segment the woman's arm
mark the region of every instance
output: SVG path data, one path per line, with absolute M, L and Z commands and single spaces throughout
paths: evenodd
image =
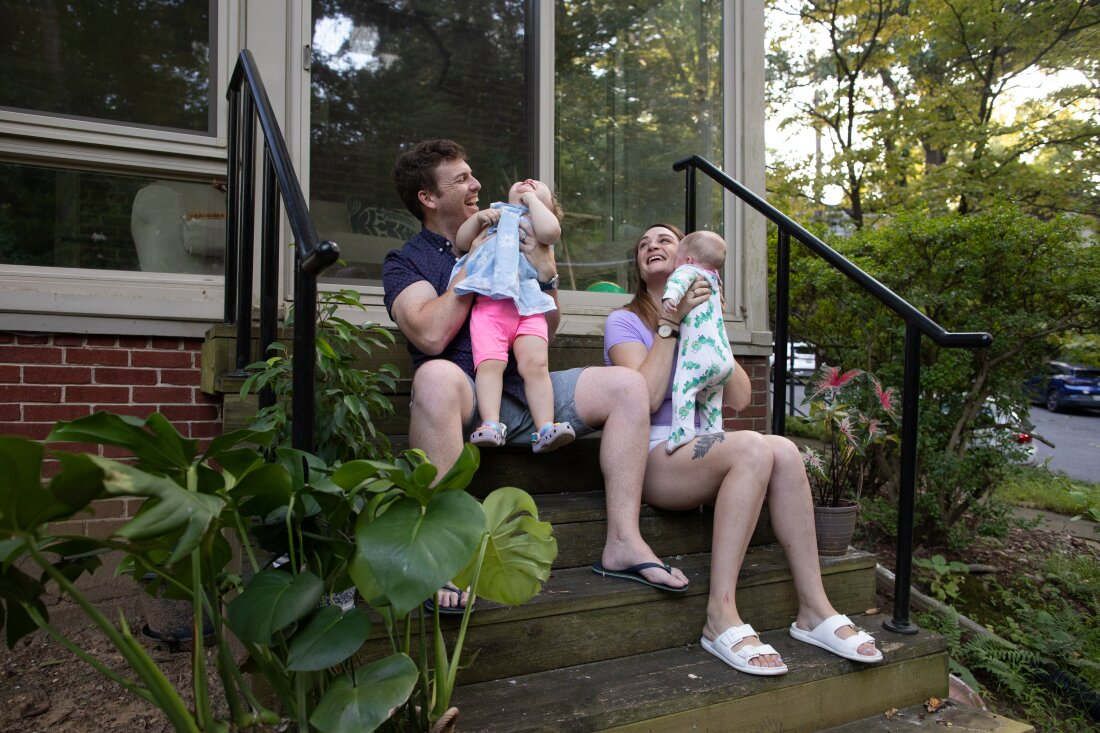
M 735 360 L 736 365 L 733 373 L 723 389 L 723 404 L 739 411 L 748 407 L 751 401 L 751 383 L 746 372 Z

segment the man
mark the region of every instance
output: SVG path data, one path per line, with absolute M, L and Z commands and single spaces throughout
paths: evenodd
M 462 223 L 477 213 L 480 185 L 467 162 L 464 148 L 451 140 L 425 140 L 399 157 L 392 175 L 397 190 L 408 210 L 422 222 L 423 228 L 400 249 L 389 253 L 382 267 L 386 309 L 407 339 L 414 366 L 409 434 L 411 446 L 422 449 L 444 473 L 461 453 L 465 437 L 480 421 L 476 408 L 469 317 L 474 295 L 457 295 L 448 281 L 457 258 L 451 246 Z M 644 378 L 634 370 L 615 367 L 593 367 L 552 373 L 556 421 L 569 422 L 578 436 L 602 429 L 600 460 L 605 482 L 608 530 L 600 565 L 609 572 L 624 571 L 635 579 L 671 590 L 683 590 L 688 581 L 681 571 L 664 565 L 640 535 L 639 524 L 642 484 L 648 448 L 649 398 Z M 504 382 L 500 419 L 510 426 L 512 437 L 524 442 L 532 421 L 524 400 L 523 385 L 511 358 Z M 553 248 L 526 237 L 522 249 L 538 273 L 540 284 L 557 303 L 557 276 Z M 443 588 L 437 601 L 441 609 L 465 606 L 466 596 Z M 561 313 L 557 309 L 546 314 L 551 338 L 557 329 Z

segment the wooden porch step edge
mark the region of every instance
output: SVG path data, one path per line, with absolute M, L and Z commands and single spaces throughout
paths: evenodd
M 458 687 L 453 701 L 461 710 L 460 727 L 490 733 L 568 732 L 619 730 L 632 733 L 686 730 L 815 730 L 866 717 L 893 707 L 903 708 L 934 696 L 947 696 L 947 660 L 945 640 L 925 630 L 906 637 L 883 630 L 884 615 L 854 617 L 877 641 L 887 660 L 880 665 L 863 665 L 845 660 L 792 639 L 785 629 L 761 633 L 764 642 L 777 647 L 792 671 L 785 676 L 766 678 L 738 673 L 694 644 L 671 649 Z
M 922 731 L 942 731 L 946 728 L 959 733 L 1034 733 L 1034 726 L 948 699 L 943 708 L 931 713 L 924 703 L 900 710 L 893 710 L 827 729 L 824 733 L 918 733 Z
M 478 600 L 470 622 L 471 627 L 497 623 L 511 623 L 532 618 L 575 613 L 586 610 L 619 606 L 636 606 L 642 603 L 657 601 L 675 602 L 694 596 L 706 596 L 709 592 L 710 553 L 701 553 L 668 558 L 684 571 L 690 581 L 689 590 L 680 594 L 663 591 L 639 583 L 603 577 L 593 572 L 589 566 L 555 569 L 541 592 L 526 603 L 514 607 Z M 790 570 L 782 551 L 776 544 L 749 548 L 738 582 L 739 592 L 744 594 L 752 587 L 775 584 L 789 584 L 791 580 Z M 820 557 L 823 577 L 853 573 L 867 573 L 871 584 L 877 559 L 871 553 L 852 548 L 845 556 Z M 459 616 L 443 617 L 444 628 L 459 625 Z

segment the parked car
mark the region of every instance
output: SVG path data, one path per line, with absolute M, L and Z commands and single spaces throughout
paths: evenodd
M 1068 407 L 1100 408 L 1100 369 L 1078 365 L 1074 365 L 1060 361 L 1051 361 L 1047 363 L 1045 373 L 1032 377 L 1027 384 L 1029 394 L 1035 403 L 1042 404 L 1050 411 L 1057 412 Z
M 796 381 L 804 382 L 811 377 L 817 368 L 816 357 L 811 343 L 801 342 L 787 342 L 787 364 L 788 376 Z M 774 354 L 771 354 L 768 360 L 771 378 L 774 382 Z
M 1031 466 L 1037 464 L 1037 448 L 1031 433 L 1033 426 L 1015 410 L 1004 411 L 997 407 L 993 400 L 989 398 L 984 406 L 973 434 L 972 444 L 976 447 L 993 447 L 1001 450 L 1010 461 L 1022 465 Z

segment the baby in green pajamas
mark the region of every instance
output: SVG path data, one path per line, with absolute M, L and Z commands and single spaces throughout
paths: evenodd
M 720 433 L 724 431 L 722 420 L 722 398 L 723 388 L 736 366 L 723 321 L 720 271 L 724 265 L 726 246 L 724 240 L 714 232 L 700 231 L 687 235 L 677 246 L 676 268 L 667 281 L 662 298 L 662 319 L 675 320 L 675 308 L 697 277 L 703 276 L 710 284 L 711 294 L 707 301 L 693 308 L 680 324 L 677 359 L 672 391 L 673 423 L 665 451 L 670 454 L 700 434 Z M 696 429 L 696 411 L 700 428 Z

